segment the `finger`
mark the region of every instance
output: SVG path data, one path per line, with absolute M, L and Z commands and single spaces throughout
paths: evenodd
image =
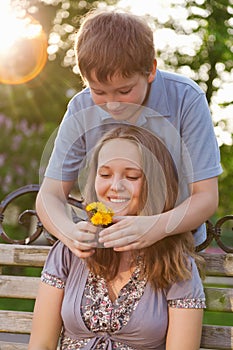
M 119 232 L 116 238 L 112 235 L 114 237 L 109 237 L 107 241 L 106 239 L 104 242 L 99 241 L 101 244 L 102 242 L 105 248 L 116 247 L 121 247 L 126 246 L 135 242 L 136 237 L 134 235 L 130 235 L 130 236 L 126 234 Z
M 95 253 L 95 250 L 94 249 L 83 251 L 84 250 L 75 249 L 71 251 L 73 252 L 73 253 L 80 258 L 85 259 L 91 256 Z
M 116 223 L 126 218 L 126 216 L 113 216 L 112 218 L 112 222 L 115 223 Z
M 128 245 L 117 247 L 113 247 L 113 250 L 117 252 L 121 252 L 135 250 L 142 248 L 143 247 L 139 246 L 139 242 L 134 242 Z
M 126 229 L 129 225 L 130 224 L 126 221 L 120 221 L 116 223 L 115 223 L 109 227 L 104 229 L 99 232 L 99 237 L 102 239 L 104 236 L 104 241 L 114 238 L 114 234 L 118 237 L 121 233 L 122 230 Z
M 86 243 L 94 243 L 96 238 L 96 234 L 95 232 L 91 232 L 85 227 L 84 229 L 80 229 L 72 232 L 72 240 L 74 241 Z M 93 244 L 92 245 L 93 247 Z

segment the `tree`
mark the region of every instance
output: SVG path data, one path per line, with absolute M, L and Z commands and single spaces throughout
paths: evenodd
M 179 5 L 173 5 L 171 12 L 166 21 L 162 23 L 156 20 L 157 28 L 167 28 L 167 30 L 172 30 L 176 33 L 177 43 L 171 45 L 171 42 L 158 51 L 158 55 L 164 64 L 166 68 L 174 70 L 178 72 L 184 73 L 192 78 L 203 88 L 205 92 L 212 111 L 214 124 L 216 133 L 220 146 L 222 162 L 224 173 L 220 178 L 219 184 L 220 200 L 219 213 L 229 213 L 229 207 L 232 213 L 233 194 L 232 187 L 232 154 L 233 150 L 232 141 L 233 128 L 232 119 L 232 93 L 230 97 L 224 96 L 220 100 L 219 95 L 222 85 L 232 83 L 232 78 L 233 62 L 232 58 L 233 38 L 233 23 L 232 19 L 233 9 L 233 4 L 232 0 L 182 0 Z M 179 38 L 186 39 L 185 44 L 179 45 Z M 176 19 L 175 13 L 182 13 L 182 18 Z
M 74 73 L 73 68 L 75 66 L 73 45 L 75 32 L 83 15 L 91 9 L 99 5 L 106 6 L 116 1 L 110 0 L 105 3 L 92 0 L 85 1 L 69 0 L 11 0 L 12 8 L 25 16 L 33 16 L 42 26 L 48 39 L 48 60 L 43 70 L 36 78 L 23 84 L 16 85 L 0 84 L 0 123 L 2 136 L 0 142 L 0 177 L 1 181 L 0 194 L 0 199 L 10 192 L 21 186 L 39 182 L 40 162 L 44 148 L 52 133 L 57 128 L 64 113 L 68 102 L 72 96 L 82 88 L 80 76 Z M 0 0 L 0 15 L 2 2 Z
M 74 73 L 74 52 L 73 48 L 75 31 L 79 26 L 80 20 L 85 13 L 91 9 L 98 7 L 101 3 L 102 6 L 115 3 L 117 1 L 109 0 L 105 3 L 93 0 L 84 1 L 70 0 L 30 0 L 26 1 L 16 0 L 11 0 L 12 9 L 24 17 L 31 16 L 41 24 L 46 34 L 48 41 L 48 60 L 42 72 L 34 79 L 24 84 L 16 85 L 4 84 L 0 85 L 0 93 L 1 97 L 0 112 L 8 116 L 14 121 L 18 121 L 24 117 L 31 123 L 42 123 L 46 121 L 53 122 L 57 125 L 62 117 L 70 97 L 82 88 L 80 76 Z M 13 55 L 13 49 L 8 53 Z

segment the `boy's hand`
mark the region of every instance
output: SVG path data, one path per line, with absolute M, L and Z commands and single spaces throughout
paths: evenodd
M 160 216 L 126 216 L 124 217 L 114 217 L 115 224 L 110 227 L 105 229 L 100 232 L 99 237 L 99 242 L 104 244 L 104 248 L 114 247 L 114 251 L 124 251 L 143 248 L 151 245 L 160 239 L 164 238 L 162 234 L 157 229 L 157 223 Z
M 95 240 L 96 227 L 89 223 L 84 221 L 81 221 L 76 224 L 75 225 L 72 231 L 69 235 L 70 236 L 65 235 L 62 241 L 74 254 L 80 258 L 85 258 L 89 257 L 94 254 L 95 250 L 94 248 L 97 246 L 97 242 Z

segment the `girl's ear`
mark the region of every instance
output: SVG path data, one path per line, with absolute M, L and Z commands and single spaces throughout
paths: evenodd
M 156 75 L 157 62 L 155 58 L 154 60 L 152 70 L 149 75 L 148 78 L 148 83 L 151 83 L 154 79 Z

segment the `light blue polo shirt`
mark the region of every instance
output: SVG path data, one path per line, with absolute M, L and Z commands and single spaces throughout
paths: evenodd
M 152 83 L 148 97 L 137 121 L 137 125 L 149 130 L 163 140 L 172 155 L 178 171 L 180 190 L 180 194 L 177 204 L 189 196 L 188 184 L 220 175 L 222 171 L 220 163 L 220 154 L 207 101 L 204 93 L 196 83 L 185 77 L 172 73 L 157 70 L 156 77 Z M 112 127 L 123 123 L 116 121 L 100 107 L 95 105 L 91 97 L 90 90 L 86 88 L 72 98 L 59 128 L 50 160 L 45 173 L 46 177 L 67 181 L 72 181 L 78 178 L 79 170 L 85 166 L 83 161 L 103 134 Z M 196 232 L 195 237 L 197 245 L 204 241 L 206 232 L 204 224 Z M 83 179 L 80 175 L 79 188 L 82 184 Z

